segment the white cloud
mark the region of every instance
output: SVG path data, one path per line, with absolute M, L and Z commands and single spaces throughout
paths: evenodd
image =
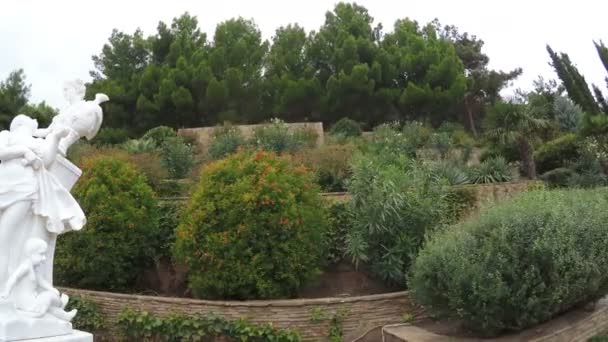
M 62 106 L 61 85 L 65 80 L 77 78 L 89 79 L 88 73 L 93 67 L 91 56 L 98 53 L 114 28 L 131 33 L 140 26 L 146 34 L 153 34 L 159 21 L 169 22 L 175 17 L 187 11 L 198 17 L 201 28 L 211 38 L 218 22 L 237 16 L 255 19 L 265 38 L 270 38 L 278 26 L 296 22 L 310 30 L 316 30 L 323 23 L 325 12 L 333 8 L 337 1 L 315 0 L 298 1 L 290 0 L 253 1 L 245 0 L 200 1 L 188 0 L 159 1 L 107 0 L 101 2 L 66 0 L 45 1 L 21 0 L 4 4 L 0 16 L 0 42 L 2 49 L 0 60 L 0 78 L 4 78 L 13 69 L 24 68 L 32 88 L 32 101 L 45 100 L 58 108 Z M 520 0 L 505 1 L 447 0 L 424 1 L 400 0 L 361 0 L 357 2 L 366 7 L 377 22 L 383 22 L 385 29 L 390 29 L 397 18 L 409 17 L 425 23 L 437 17 L 445 24 L 452 24 L 483 39 L 493 68 L 508 70 L 518 67 L 524 67 L 524 74 L 515 85 L 528 89 L 538 74 L 550 78 L 556 78 L 549 66 L 545 46 L 548 42 L 557 51 L 567 52 L 589 81 L 603 85 L 606 74 L 594 50 L 592 40 L 608 39 L 608 28 L 605 24 L 608 2 L 587 0 L 576 1 Z

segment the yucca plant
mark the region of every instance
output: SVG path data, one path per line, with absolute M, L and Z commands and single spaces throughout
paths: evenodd
M 434 162 L 430 165 L 432 174 L 435 179 L 439 181 L 443 181 L 452 186 L 457 185 L 462 185 L 471 183 L 470 177 L 465 165 L 458 163 L 454 161 L 444 160 L 446 161 L 440 161 Z
M 489 158 L 476 167 L 472 169 L 470 177 L 473 183 L 477 184 L 484 183 L 492 183 L 507 182 L 515 180 L 517 177 L 517 172 L 514 167 L 507 162 L 503 157 L 498 156 L 498 157 Z
M 158 149 L 155 143 L 152 139 L 145 139 L 133 139 L 129 140 L 122 144 L 121 148 L 131 154 L 142 153 L 152 152 Z

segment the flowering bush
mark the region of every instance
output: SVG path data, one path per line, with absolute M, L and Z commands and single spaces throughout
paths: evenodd
M 241 152 L 207 166 L 201 175 L 201 180 L 181 218 L 181 222 L 176 232 L 175 257 L 189 267 L 189 286 L 196 297 L 242 299 L 288 297 L 293 295 L 310 279 L 318 273 L 321 262 L 325 259 L 326 247 L 323 237 L 326 230 L 326 214 L 312 176 L 305 168 L 294 168 L 286 158 L 260 151 L 254 155 Z
M 102 155 L 83 160 L 83 174 L 73 190 L 74 194 L 87 216 L 88 221 L 83 231 L 62 235 L 58 241 L 56 256 L 56 278 L 61 285 L 104 290 L 127 290 L 133 288 L 138 277 L 152 262 L 157 253 L 159 239 L 158 234 L 157 204 L 154 193 L 142 175 L 133 166 L 121 159 Z

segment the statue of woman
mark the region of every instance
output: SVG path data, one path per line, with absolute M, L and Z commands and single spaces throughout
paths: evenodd
M 48 170 L 57 156 L 59 143 L 69 132 L 68 128 L 56 127 L 43 138 L 33 137 L 38 128 L 37 121 L 24 115 L 18 115 L 11 121 L 10 130 L 0 132 L 0 286 L 4 286 L 10 274 L 14 272 L 22 260 L 24 244 L 29 238 L 39 238 L 48 243 L 55 236 L 68 230 L 79 230 L 84 226 L 86 219 L 79 205 L 72 196 Z

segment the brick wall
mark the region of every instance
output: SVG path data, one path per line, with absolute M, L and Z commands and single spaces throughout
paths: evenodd
M 393 323 L 403 322 L 403 315 L 407 313 L 416 316 L 423 312 L 421 308 L 414 305 L 410 299 L 408 292 L 402 292 L 356 297 L 308 299 L 261 301 L 215 301 L 177 298 L 131 295 L 62 288 L 68 294 L 77 294 L 95 302 L 99 305 L 107 321 L 112 322 L 125 307 L 140 310 L 144 310 L 157 315 L 165 315 L 171 313 L 184 313 L 188 314 L 205 313 L 214 313 L 229 319 L 236 319 L 243 318 L 254 323 L 262 323 L 271 322 L 275 327 L 296 329 L 307 341 L 326 341 L 329 329 L 329 319 L 336 313 L 340 312 L 345 314 L 343 321 L 343 327 L 345 335 L 366 327 L 377 326 Z M 328 319 L 320 321 L 312 322 L 313 310 L 324 314 Z

